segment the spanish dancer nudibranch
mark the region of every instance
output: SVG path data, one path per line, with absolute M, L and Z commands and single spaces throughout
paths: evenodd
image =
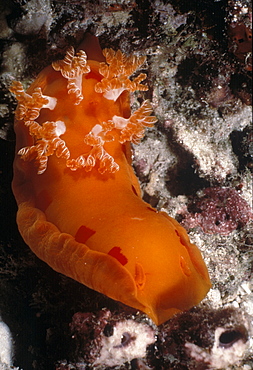
M 20 82 L 15 81 L 10 89 L 18 100 L 15 123 L 15 130 L 17 139 L 14 166 L 13 191 L 18 205 L 17 222 L 22 237 L 37 256 L 57 271 L 76 280 L 97 291 L 147 314 L 158 325 L 177 313 L 188 309 L 197 304 L 204 298 L 211 286 L 207 269 L 198 248 L 190 242 L 186 232 L 182 226 L 164 212 L 159 212 L 141 199 L 140 187 L 131 165 L 131 152 L 130 143 L 138 143 L 144 135 L 145 128 L 153 125 L 156 121 L 149 101 L 144 101 L 138 110 L 130 114 L 129 93 L 138 90 L 146 91 L 148 87 L 141 82 L 147 77 L 143 72 L 134 78 L 129 77 L 145 62 L 145 57 L 127 56 L 120 51 L 105 49 L 102 54 L 95 39 L 92 52 L 80 50 L 75 53 L 71 46 L 64 59 L 53 63 L 42 71 L 25 93 Z

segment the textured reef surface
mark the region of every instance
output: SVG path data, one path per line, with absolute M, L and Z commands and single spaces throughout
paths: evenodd
M 213 369 L 250 370 L 253 366 L 253 268 L 252 172 L 253 163 L 252 104 L 251 100 L 252 64 L 252 9 L 249 0 L 207 0 L 203 1 L 167 0 L 110 1 L 78 0 L 7 0 L 0 4 L 1 73 L 0 78 L 0 148 L 1 152 L 0 175 L 1 248 L 0 253 L 0 315 L 2 322 L 0 329 L 0 369 L 47 370 L 132 369 L 153 369 L 202 370 Z M 210 274 L 212 287 L 206 298 L 197 307 L 174 317 L 158 327 L 144 314 L 108 298 L 52 270 L 32 253 L 19 234 L 15 220 L 17 208 L 11 189 L 15 141 L 13 126 L 16 101 L 9 88 L 13 80 L 20 80 L 26 89 L 42 69 L 54 61 L 62 59 L 70 45 L 76 48 L 87 32 L 97 36 L 102 48 L 113 48 L 127 54 L 145 55 L 147 59 L 142 69 L 147 76 L 148 91 L 138 91 L 130 98 L 133 111 L 139 108 L 143 100 L 149 99 L 159 122 L 148 129 L 140 144 L 133 146 L 133 165 L 140 182 L 144 200 L 157 209 L 168 213 L 186 228 L 191 239 L 200 249 Z

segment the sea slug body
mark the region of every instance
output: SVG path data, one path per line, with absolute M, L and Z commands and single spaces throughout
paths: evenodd
M 157 325 L 167 320 L 174 314 L 188 309 L 202 300 L 211 286 L 207 269 L 197 247 L 191 244 L 184 228 L 166 214 L 153 208 L 142 200 L 139 184 L 131 166 L 131 155 L 130 142 L 138 143 L 144 135 L 145 127 L 152 126 L 156 121 L 149 101 L 144 101 L 138 110 L 130 114 L 129 93 L 138 90 L 147 91 L 147 86 L 141 82 L 147 77 L 142 73 L 134 78 L 130 76 L 145 62 L 145 57 L 127 56 L 120 51 L 103 50 L 103 56 L 93 60 L 82 49 L 76 53 L 71 46 L 63 60 L 53 63 L 42 71 L 25 93 L 20 82 L 14 82 L 10 89 L 16 96 L 18 103 L 16 112 L 15 129 L 17 140 L 14 166 L 13 191 L 18 205 L 17 222 L 22 237 L 38 257 L 45 261 L 54 269 L 112 298 L 147 313 Z

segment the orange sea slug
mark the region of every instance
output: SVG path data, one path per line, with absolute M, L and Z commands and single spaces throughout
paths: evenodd
M 142 82 L 146 76 L 143 72 L 133 79 L 129 77 L 145 62 L 145 57 L 127 56 L 120 51 L 103 50 L 103 55 L 90 60 L 90 55 L 100 55 L 100 51 L 88 53 L 89 60 L 82 49 L 75 54 L 74 49 L 70 47 L 64 59 L 44 69 L 25 93 L 20 82 L 14 82 L 10 90 L 15 94 L 19 104 L 16 111 L 15 129 L 17 140 L 17 152 L 14 163 L 13 191 L 18 205 L 17 222 L 22 237 L 38 257 L 45 261 L 54 269 L 114 299 L 144 312 L 151 317 L 156 324 L 160 324 L 176 313 L 188 309 L 203 299 L 211 285 L 206 267 L 197 246 L 191 244 L 184 228 L 164 212 L 159 212 L 141 199 L 140 186 L 131 166 L 130 142 L 138 143 L 143 136 L 145 127 L 153 125 L 155 121 L 150 103 L 145 100 L 136 112 L 130 113 L 129 92 L 148 89 Z

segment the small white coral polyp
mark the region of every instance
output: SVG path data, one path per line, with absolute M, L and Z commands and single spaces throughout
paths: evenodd
M 102 338 L 100 356 L 96 360 L 93 365 L 96 366 L 100 365 L 109 366 L 113 366 L 122 365 L 126 362 L 130 362 L 132 360 L 136 358 L 144 358 L 146 355 L 147 346 L 155 342 L 155 331 L 148 325 L 143 323 L 139 323 L 133 320 L 129 319 L 130 320 L 121 321 L 117 322 L 114 328 L 113 334 L 109 337 L 103 336 Z
M 239 331 L 233 330 L 229 330 L 225 328 L 221 327 L 217 327 L 214 333 L 214 343 L 212 349 L 208 351 L 204 348 L 202 348 L 193 343 L 186 342 L 185 346 L 189 352 L 190 356 L 198 362 L 206 363 L 209 369 L 220 369 L 227 368 L 232 365 L 238 364 L 243 357 L 248 346 L 248 343 L 246 339 Z M 223 342 L 225 343 L 221 342 L 222 335 L 225 339 L 225 335 L 230 339 Z M 235 339 L 232 340 L 234 335 Z

